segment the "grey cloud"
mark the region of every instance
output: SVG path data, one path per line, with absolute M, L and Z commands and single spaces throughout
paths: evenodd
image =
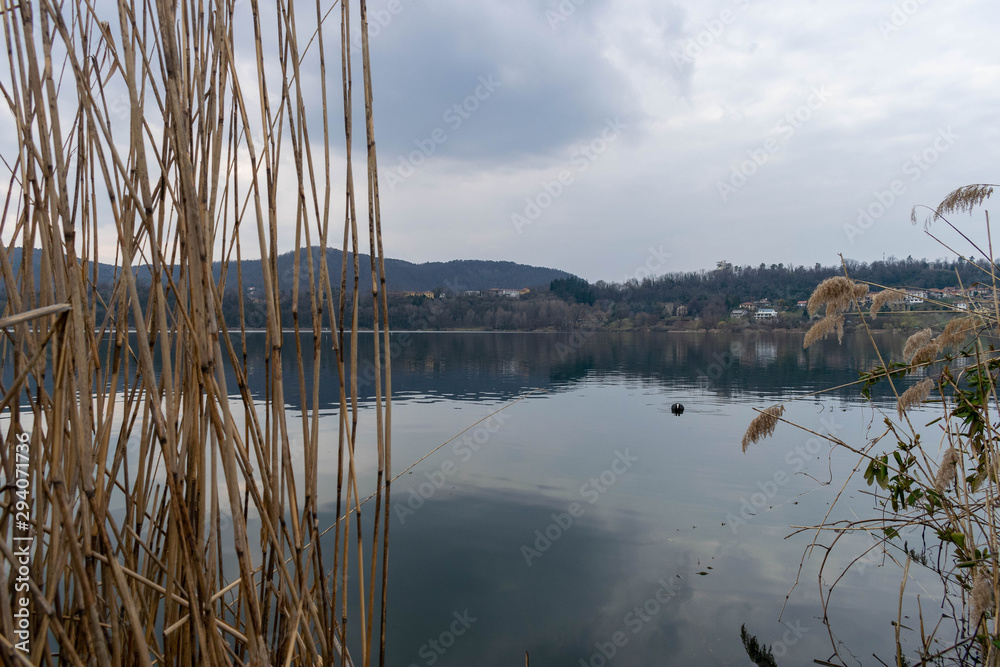
M 375 104 L 381 154 L 391 156 L 415 150 L 415 141 L 425 140 L 438 127 L 448 135 L 439 152 L 449 158 L 493 163 L 519 157 L 552 154 L 579 140 L 587 139 L 606 118 L 619 116 L 628 121 L 638 120 L 637 98 L 622 75 L 603 57 L 601 37 L 594 28 L 594 17 L 601 7 L 582 5 L 569 19 L 553 28 L 546 17 L 547 5 L 522 3 L 476 6 L 475 10 L 460 2 L 421 4 L 401 0 L 403 9 L 371 39 L 375 84 Z M 475 100 L 478 86 L 491 78 L 501 84 L 484 99 Z M 466 102 L 466 115 L 453 108 Z

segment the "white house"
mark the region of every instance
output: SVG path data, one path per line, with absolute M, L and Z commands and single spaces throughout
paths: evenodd
M 777 317 L 777 313 L 774 309 L 770 308 L 760 308 L 755 313 L 755 317 L 757 320 L 772 319 Z

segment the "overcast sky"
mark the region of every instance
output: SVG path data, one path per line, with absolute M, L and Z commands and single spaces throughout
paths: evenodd
M 563 269 L 592 280 L 621 280 L 634 275 L 711 268 L 722 258 L 736 264 L 837 264 L 839 254 L 866 261 L 886 256 L 943 257 L 949 254 L 909 221 L 913 205 L 936 205 L 949 191 L 968 183 L 997 182 L 994 151 L 1000 123 L 1000 52 L 995 43 L 1000 7 L 984 1 L 907 1 L 675 0 L 489 0 L 473 3 L 450 0 L 373 0 L 369 5 L 381 191 L 387 255 L 416 262 L 468 258 L 508 260 Z M 960 217 L 963 227 L 982 232 L 984 216 Z
M 468 259 L 507 260 L 562 269 L 595 281 L 713 268 L 720 259 L 736 264 L 836 265 L 839 256 L 866 261 L 894 255 L 935 258 L 951 255 L 909 221 L 913 205 L 935 205 L 954 189 L 966 184 L 998 182 L 995 151 L 1000 133 L 1000 6 L 985 0 L 839 0 L 480 0 L 370 0 L 369 13 L 385 251 L 388 256 L 416 262 Z M 327 27 L 331 117 L 340 115 L 339 12 L 332 12 Z M 241 0 L 234 50 L 246 81 L 253 81 L 253 41 L 247 1 Z M 107 83 L 113 124 L 127 130 L 128 95 L 117 80 Z M 302 66 L 311 116 L 320 112 L 316 48 Z M 278 187 L 290 204 L 278 212 L 294 211 L 294 170 L 288 150 Z M 0 117 L 0 146 L 4 155 L 16 152 L 13 120 Z M 294 249 L 294 212 L 280 221 L 280 253 Z M 978 239 L 985 238 L 983 211 L 956 220 Z M 355 174 L 363 187 L 363 113 L 358 113 Z M 941 225 L 934 226 L 957 251 L 972 252 Z M 268 57 L 269 87 L 280 81 L 276 57 Z M 264 40 L 275 49 L 276 33 L 265 15 Z M 115 236 L 111 227 L 103 236 L 112 262 Z M 255 230 L 250 230 L 245 255 L 254 256 Z M 97 4 L 116 23 L 114 3 Z M 360 70 L 355 77 L 356 105 L 362 101 Z M 336 152 L 343 156 L 342 135 L 334 135 Z M 76 110 L 71 96 L 66 95 L 67 114 Z

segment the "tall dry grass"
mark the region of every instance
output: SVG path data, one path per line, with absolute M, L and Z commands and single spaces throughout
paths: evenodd
M 384 664 L 391 456 L 391 382 L 366 9 L 360 0 L 361 50 L 350 44 L 350 4 L 207 0 L 25 1 L 1 0 L 0 9 L 7 63 L 0 75 L 7 137 L 0 146 L 8 179 L 0 227 L 0 270 L 8 303 L 0 321 L 8 378 L 0 409 L 6 444 L 0 456 L 6 482 L 0 494 L 0 651 L 6 664 L 138 665 L 169 664 Z M 221 313 L 225 289 L 243 285 L 242 257 L 261 256 L 269 347 L 266 397 L 253 397 L 247 384 L 245 321 L 225 321 Z M 366 217 L 375 311 L 376 433 L 362 434 L 358 423 L 358 302 L 359 217 Z M 340 382 L 337 489 L 318 488 L 320 384 Z M 364 96 L 367 188 L 356 189 L 352 167 L 354 52 L 360 53 Z M 325 255 L 337 220 L 343 221 L 342 251 L 354 253 L 354 284 L 329 273 Z M 288 229 L 294 229 L 295 267 L 292 282 L 279 280 L 275 263 Z M 286 347 L 281 329 L 279 298 L 294 289 L 295 344 Z M 362 481 L 357 461 L 362 439 L 377 451 L 377 479 Z M 300 421 L 286 414 L 285 390 L 295 382 L 303 403 Z M 373 522 L 361 520 L 362 483 L 377 489 Z M 326 88 L 339 45 L 342 99 Z M 318 505 L 336 501 L 338 524 L 321 525 Z M 338 378 L 320 377 L 321 355 L 335 356 Z M 311 330 L 299 331 L 299 293 L 311 312 Z M 31 614 L 26 644 L 18 616 L 25 603 Z M 335 530 L 333 554 L 321 551 L 321 534 Z M 332 347 L 320 344 L 323 326 L 335 332 Z M 293 358 L 296 377 L 283 374 L 282 359 Z M 37 272 L 29 249 L 17 262 L 17 248 L 38 249 Z M 98 271 L 98 262 L 114 263 L 114 276 Z M 303 366 L 311 344 L 311 375 Z

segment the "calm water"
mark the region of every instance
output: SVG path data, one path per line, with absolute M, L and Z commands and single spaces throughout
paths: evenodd
M 394 485 L 391 534 L 388 657 L 391 665 L 521 665 L 527 650 L 533 665 L 750 665 L 740 639 L 741 625 L 773 649 L 779 665 L 799 665 L 830 657 L 830 635 L 819 619 L 817 573 L 822 551 L 807 560 L 780 622 L 778 616 L 812 534 L 788 537 L 791 525 L 811 525 L 821 520 L 856 460 L 843 451 L 834 452 L 807 433 L 780 424 L 775 436 L 742 454 L 739 443 L 755 408 L 853 380 L 877 360 L 864 338 L 828 342 L 804 352 L 800 335 L 564 334 L 415 333 L 403 336 L 393 363 L 393 458 L 397 471 L 492 412 L 535 389 L 540 389 L 422 462 Z M 876 664 L 872 652 L 891 663 L 900 569 L 873 556 L 839 582 L 830 615 L 836 639 L 863 664 Z M 870 425 L 882 424 L 853 387 L 788 405 L 786 417 L 812 429 L 860 443 Z M 840 500 L 837 517 L 872 514 L 872 497 L 854 492 Z M 856 534 L 831 560 L 842 565 L 873 543 L 870 537 Z M 336 396 L 330 394 L 326 424 L 331 455 L 336 448 Z M 884 338 L 883 354 L 898 360 L 904 339 Z M 913 582 L 909 589 L 933 600 L 933 581 Z M 333 488 L 333 459 L 321 473 Z M 682 417 L 669 412 L 674 401 L 686 405 Z
M 535 666 L 750 665 L 740 639 L 741 626 L 773 648 L 779 666 L 803 665 L 831 656 L 830 636 L 820 617 L 817 576 L 822 550 L 807 559 L 779 623 L 778 618 L 812 533 L 789 536 L 789 526 L 819 523 L 856 460 L 787 425 L 743 455 L 739 443 L 757 408 L 853 380 L 877 361 L 865 338 L 833 340 L 803 351 L 800 335 L 396 333 L 393 363 L 393 466 L 397 472 L 499 408 L 510 406 L 420 463 L 393 485 L 387 650 L 389 665 L 522 666 L 526 650 Z M 830 612 L 833 635 L 858 664 L 892 663 L 900 567 L 871 556 L 839 581 Z M 851 387 L 788 404 L 786 418 L 857 444 L 883 420 Z M 330 490 L 322 505 L 321 526 L 334 523 L 338 400 L 334 381 L 322 385 L 320 489 Z M 873 501 L 859 476 L 838 504 L 836 518 L 872 515 Z M 249 337 L 249 381 L 254 394 L 264 399 L 264 334 Z M 831 559 L 831 574 L 874 542 L 863 533 L 846 538 Z M 927 619 L 938 609 L 934 580 L 918 572 L 907 593 L 922 594 Z M 364 495 L 373 490 L 375 457 L 369 435 L 358 458 Z M 374 434 L 371 386 L 363 381 L 362 433 Z M 289 380 L 285 391 L 290 416 L 301 414 L 298 382 Z M 903 337 L 880 338 L 886 360 L 900 358 Z M 337 377 L 329 352 L 321 372 Z M 682 416 L 670 414 L 674 401 L 686 405 Z M 286 359 L 285 378 L 295 379 L 295 366 Z M 894 404 L 878 396 L 877 405 L 894 413 Z M 369 357 L 371 341 L 366 335 L 360 357 Z M 332 533 L 324 551 L 332 559 Z

